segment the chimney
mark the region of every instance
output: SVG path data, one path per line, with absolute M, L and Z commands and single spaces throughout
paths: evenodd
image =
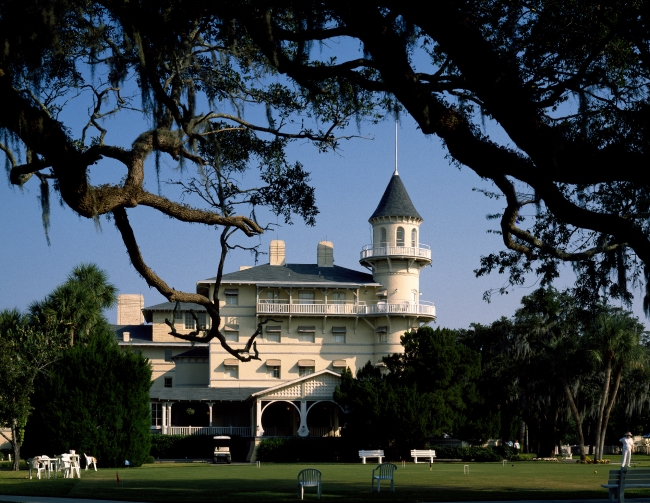
M 117 319 L 117 325 L 139 325 L 144 323 L 144 320 L 142 310 L 144 307 L 144 298 L 142 294 L 118 294 Z
M 123 332 L 123 342 L 130 342 L 130 332 Z
M 275 266 L 285 266 L 285 242 L 281 240 L 273 240 L 270 242 L 269 253 L 270 261 L 270 265 Z
M 318 243 L 317 254 L 317 262 L 319 267 L 333 267 L 334 263 L 333 250 L 333 243 L 330 241 L 322 241 Z

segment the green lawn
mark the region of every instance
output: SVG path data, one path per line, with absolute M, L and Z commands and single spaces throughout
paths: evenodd
M 323 499 L 333 501 L 458 501 L 532 499 L 579 499 L 606 498 L 607 492 L 599 486 L 606 481 L 610 467 L 561 463 L 518 462 L 503 467 L 501 463 L 469 463 L 469 474 L 463 474 L 464 464 L 435 464 L 430 471 L 428 464 L 407 464 L 405 468 L 398 466 L 395 483 L 396 493 L 390 494 L 387 483 L 380 494 L 370 495 L 370 480 L 373 464 L 263 464 L 259 469 L 252 465 L 161 464 L 126 469 L 101 469 L 97 472 L 82 470 L 82 479 L 28 480 L 26 471 L 14 472 L 0 469 L 0 494 L 15 494 L 160 502 L 281 501 L 296 499 L 296 474 L 306 466 L 319 468 L 323 475 Z M 626 497 L 650 497 L 650 490 L 626 491 Z M 649 458 L 638 456 L 639 465 L 650 466 Z M 307 491 L 306 499 L 316 499 L 314 489 Z M 123 484 L 115 482 L 118 471 Z

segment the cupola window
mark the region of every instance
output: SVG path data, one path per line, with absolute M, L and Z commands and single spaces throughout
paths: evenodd
M 412 229 L 411 234 L 411 247 L 416 248 L 417 246 L 417 231 L 416 229 Z
M 405 246 L 405 237 L 404 228 L 402 227 L 398 227 L 396 233 L 396 246 L 401 247 Z
M 380 246 L 383 247 L 387 246 L 387 233 L 385 228 L 383 226 L 380 230 Z

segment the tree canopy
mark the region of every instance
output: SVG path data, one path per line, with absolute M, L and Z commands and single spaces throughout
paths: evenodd
M 523 282 L 527 273 L 538 274 L 546 285 L 559 275 L 559 264 L 569 261 L 578 275 L 575 291 L 583 301 L 596 302 L 601 295 L 629 302 L 636 287 L 645 292 L 644 308 L 650 315 L 650 201 L 644 161 L 648 154 L 648 14 L 639 3 L 558 1 L 451 0 L 429 12 L 411 2 L 370 2 L 241 0 L 230 2 L 26 0 L 18 14 L 9 2 L 0 2 L 0 28 L 4 51 L 0 54 L 1 142 L 11 183 L 21 186 L 33 180 L 39 184 L 44 227 L 48 229 L 50 188 L 71 208 L 85 218 L 110 218 L 117 226 L 136 271 L 168 300 L 202 304 L 211 317 L 211 327 L 205 334 L 175 335 L 193 340 L 219 339 L 226 350 L 244 361 L 257 357 L 253 333 L 244 349 L 233 349 L 219 332 L 218 299 L 175 289 L 147 265 L 128 215 L 142 205 L 180 221 L 218 227 L 221 233 L 216 277 L 219 284 L 227 251 L 233 246 L 234 232 L 253 237 L 268 228 L 255 211 L 263 206 L 289 222 L 294 214 L 312 224 L 317 211 L 308 174 L 301 164 L 288 162 L 283 149 L 295 139 L 310 141 L 319 149 L 337 148 L 339 127 L 405 112 L 412 116 L 424 134 L 441 137 L 454 164 L 468 167 L 496 187 L 485 195 L 503 200 L 503 212 L 495 214 L 506 250 L 483 257 L 476 273 L 505 272 L 510 280 L 500 291 Z M 142 127 L 123 145 L 111 135 L 123 120 Z M 144 186 L 145 172 L 154 170 L 163 184 L 155 192 Z M 82 127 L 72 127 L 69 108 L 86 109 Z M 115 175 L 111 182 L 92 183 L 98 168 Z M 255 167 L 255 177 L 242 177 Z

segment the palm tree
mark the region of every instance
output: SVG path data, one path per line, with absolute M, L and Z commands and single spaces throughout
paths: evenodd
M 596 448 L 595 459 L 602 460 L 604 447 L 605 433 L 612 408 L 617 396 L 623 372 L 628 369 L 643 368 L 648 365 L 648 350 L 640 344 L 643 326 L 628 312 L 618 309 L 607 309 L 597 315 L 589 335 L 589 353 L 597 368 L 602 374 L 602 382 L 601 395 L 597 411 L 596 428 Z
M 97 324 L 104 321 L 102 310 L 112 307 L 116 304 L 116 287 L 108 282 L 107 274 L 94 264 L 80 264 L 73 269 L 66 282 L 59 286 L 42 301 L 33 303 L 29 309 L 31 315 L 38 319 L 55 319 L 69 333 L 69 345 L 74 345 L 75 337 L 82 340 L 86 337 Z

